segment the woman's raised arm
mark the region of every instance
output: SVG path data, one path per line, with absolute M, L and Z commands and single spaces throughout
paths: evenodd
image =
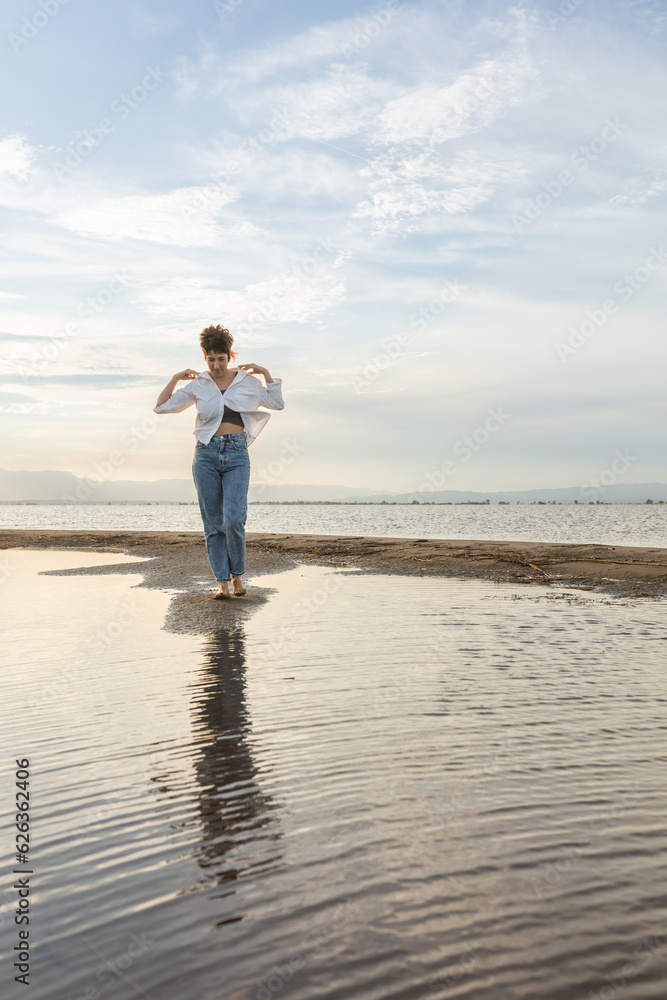
M 191 380 L 200 374 L 192 369 L 187 369 L 172 376 L 169 382 L 161 392 L 156 402 L 156 408 L 168 401 L 171 397 L 179 380 Z

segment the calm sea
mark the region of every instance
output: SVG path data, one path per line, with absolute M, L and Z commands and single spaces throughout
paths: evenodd
M 352 536 L 376 536 L 554 542 L 667 547 L 667 505 L 469 505 L 438 506 L 422 505 L 328 505 L 250 504 L 246 530 L 254 532 L 306 533 Z M 0 505 L 0 527 L 35 529 L 58 528 L 76 530 L 201 530 L 201 521 L 197 505 L 140 504 L 136 505 L 5 505 Z
M 169 595 L 138 587 L 140 574 L 127 576 L 44 576 L 39 570 L 121 560 L 115 554 L 7 551 L 1 585 L 8 666 L 0 679 L 7 805 L 15 759 L 30 759 L 31 831 L 31 999 L 36 1000 L 418 1000 L 452 997 L 467 1000 L 665 1000 L 667 958 L 664 889 L 667 879 L 667 739 L 664 671 L 667 601 L 628 602 L 573 591 L 482 582 L 373 576 L 308 565 L 252 582 L 274 589 L 271 600 L 241 624 L 203 636 L 173 635 L 162 628 Z M 6 873 L 1 908 L 7 996 L 17 994 L 10 950 L 18 940 L 13 917 L 18 898 Z M 13 815 L 2 842 L 14 843 Z

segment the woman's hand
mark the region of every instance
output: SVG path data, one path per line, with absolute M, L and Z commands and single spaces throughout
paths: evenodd
M 250 374 L 259 374 L 263 375 L 266 381 L 269 382 L 273 381 L 269 371 L 265 368 L 254 363 L 238 364 L 238 368 L 243 370 Z
M 197 377 L 199 373 L 192 369 L 186 369 L 174 375 L 173 375 L 169 382 L 159 395 L 156 403 L 156 407 L 160 406 L 169 400 L 174 393 L 175 388 L 178 382 L 182 380 L 191 380 Z

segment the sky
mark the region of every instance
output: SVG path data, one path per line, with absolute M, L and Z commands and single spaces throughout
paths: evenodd
M 189 478 L 195 410 L 159 417 L 152 412 L 159 391 L 180 369 L 205 367 L 197 339 L 204 326 L 221 323 L 233 332 L 239 363 L 257 363 L 282 380 L 285 403 L 250 449 L 253 480 L 271 483 L 331 484 L 394 491 L 531 489 L 617 482 L 665 482 L 664 296 L 667 267 L 665 123 L 667 0 L 561 0 L 533 3 L 380 0 L 376 4 L 253 0 L 115 0 L 6 0 L 2 15 L 4 105 L 0 119 L 0 208 L 2 215 L 0 467 L 136 480 Z

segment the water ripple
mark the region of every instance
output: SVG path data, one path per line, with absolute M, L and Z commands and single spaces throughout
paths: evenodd
M 102 595 L 110 620 L 127 591 L 128 577 L 40 578 L 25 572 L 24 584 L 46 610 L 40 633 L 23 650 L 23 677 L 5 675 L 3 705 L 33 699 L 21 728 L 5 730 L 34 761 L 36 868 L 39 874 L 39 917 L 32 991 L 34 1000 L 88 996 L 161 1000 L 283 1000 L 459 997 L 479 1000 L 572 1000 L 597 995 L 632 962 L 632 1000 L 661 996 L 667 955 L 663 892 L 667 871 L 664 764 L 667 757 L 663 645 L 667 602 L 610 602 L 592 595 L 558 603 L 524 588 L 417 578 L 407 593 L 399 579 L 347 575 L 314 614 L 304 614 L 304 600 L 338 575 L 324 568 L 302 567 L 270 580 L 276 596 L 242 626 L 197 641 L 160 630 L 168 598 L 135 590 L 142 614 L 96 660 L 93 668 L 56 692 L 45 687 L 66 665 Z M 20 629 L 26 594 L 14 580 L 6 603 Z

